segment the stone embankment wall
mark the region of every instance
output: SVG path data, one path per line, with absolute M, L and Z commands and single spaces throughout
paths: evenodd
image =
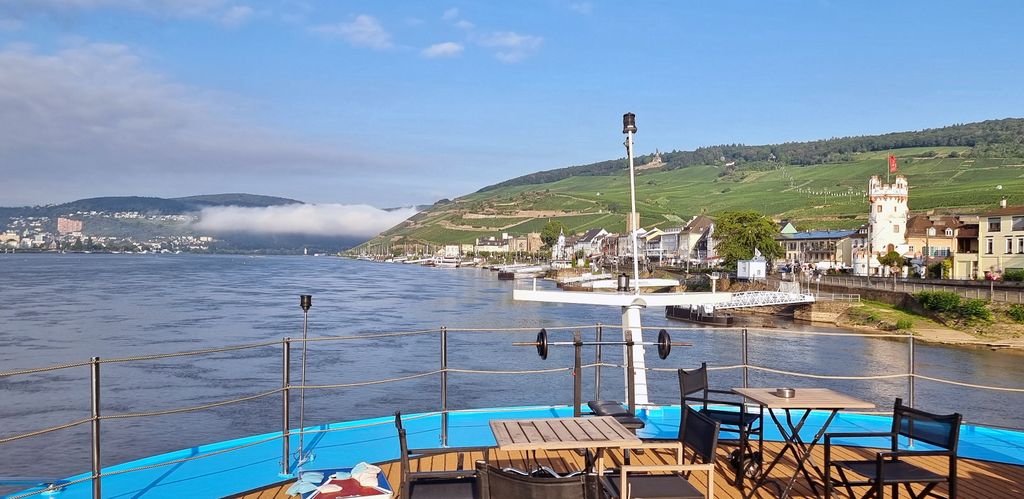
M 796 307 L 794 314 L 794 319 L 799 320 L 813 322 L 822 322 L 835 323 L 839 317 L 849 309 L 854 304 L 850 302 L 817 302 Z

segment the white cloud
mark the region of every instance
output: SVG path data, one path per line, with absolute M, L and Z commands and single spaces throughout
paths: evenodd
M 5 172 L 15 169 L 17 175 L 5 175 L 2 181 L 10 203 L 16 195 L 18 200 L 61 200 L 64 196 L 105 195 L 116 193 L 144 193 L 195 192 L 199 186 L 230 189 L 254 178 L 273 178 L 277 186 L 286 184 L 279 179 L 304 175 L 347 175 L 378 161 L 328 145 L 290 137 L 285 132 L 255 127 L 245 116 L 231 117 L 238 113 L 236 99 L 229 95 L 214 95 L 170 81 L 164 75 L 146 68 L 140 56 L 123 45 L 89 44 L 50 53 L 40 53 L 28 46 L 10 46 L 0 50 L 0 160 Z
M 199 221 L 194 224 L 196 229 L 213 233 L 233 231 L 267 234 L 303 234 L 327 236 L 348 236 L 371 237 L 402 222 L 417 213 L 413 207 L 388 211 L 365 205 L 318 204 L 293 204 L 263 208 L 241 207 L 212 207 L 201 210 Z
M 444 42 L 442 43 L 434 44 L 422 51 L 422 55 L 427 58 L 433 58 L 454 57 L 460 55 L 464 49 L 463 45 L 453 42 Z
M 593 6 L 591 2 L 583 1 L 585 2 L 573 2 L 569 3 L 568 8 L 581 14 L 588 15 L 592 13 Z
M 455 25 L 455 26 L 461 29 L 468 30 L 472 29 L 476 26 L 473 23 L 463 19 L 464 20 L 459 20 L 453 24 Z
M 244 23 L 254 14 L 254 10 L 250 7 L 246 6 L 234 6 L 225 12 L 221 20 L 221 22 L 227 26 L 234 27 L 238 26 Z
M 510 31 L 505 31 L 501 32 L 494 32 L 476 39 L 481 46 L 496 49 L 495 53 L 495 57 L 499 60 L 506 63 L 515 63 L 523 60 L 539 49 L 544 39 L 540 36 L 521 34 Z
M 382 26 L 377 19 L 369 15 L 358 15 L 352 22 L 318 26 L 311 29 L 315 32 L 328 36 L 341 38 L 354 45 L 367 47 L 377 50 L 384 50 L 392 47 L 391 35 Z
M 445 10 L 442 16 L 443 20 L 449 21 L 457 19 L 459 15 L 459 8 L 450 8 Z

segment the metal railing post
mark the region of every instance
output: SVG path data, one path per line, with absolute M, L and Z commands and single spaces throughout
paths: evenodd
M 748 331 L 745 327 L 742 330 L 742 352 L 743 374 L 743 387 L 747 388 L 748 386 Z
M 626 342 L 626 356 L 627 360 L 626 365 L 627 370 L 628 406 L 631 414 L 636 415 L 635 398 L 635 379 L 634 360 L 633 349 L 634 343 L 631 336 Z
M 440 331 L 441 365 L 441 433 L 440 438 L 442 447 L 447 446 L 448 440 L 448 417 L 447 392 L 448 374 L 447 370 L 448 366 L 447 353 L 447 328 L 443 326 Z
M 915 400 L 915 341 L 913 336 L 909 336 L 908 361 L 908 393 L 909 405 L 912 407 L 916 407 Z
M 596 341 L 597 343 L 596 348 L 595 363 L 597 364 L 595 370 L 595 395 L 594 400 L 601 400 L 600 394 L 601 390 L 601 379 L 602 345 L 601 345 L 603 333 L 603 326 L 599 322 L 596 326 Z
M 582 389 L 582 342 L 582 335 L 580 331 L 574 331 L 574 360 L 573 379 L 574 383 L 573 388 L 573 411 L 574 417 L 581 417 Z
M 290 337 L 286 337 L 282 339 L 282 441 L 282 464 L 281 475 L 290 475 L 289 465 L 290 447 L 290 357 Z
M 93 499 L 102 499 L 101 486 L 101 444 L 100 421 L 100 366 L 99 357 L 92 357 L 91 362 L 91 415 L 92 479 Z

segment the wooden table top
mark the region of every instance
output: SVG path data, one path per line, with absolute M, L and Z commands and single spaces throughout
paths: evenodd
M 775 394 L 777 388 L 733 388 L 732 391 L 758 403 L 765 407 L 775 409 L 872 409 L 876 405 L 834 391 L 826 388 L 795 388 L 795 396 L 788 398 L 784 398 Z
M 557 418 L 506 420 L 490 420 L 490 426 L 501 451 L 528 450 L 561 450 L 585 448 L 597 448 L 620 447 L 640 444 L 641 440 L 611 416 L 597 417 Z

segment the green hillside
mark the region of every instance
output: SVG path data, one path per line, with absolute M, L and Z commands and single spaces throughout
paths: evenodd
M 1006 196 L 1011 204 L 1024 204 L 1024 154 L 1016 151 L 1024 139 L 1024 128 L 1014 128 L 1020 132 L 974 146 L 944 146 L 910 147 L 860 152 L 844 152 L 842 158 L 811 165 L 766 161 L 718 160 L 713 163 L 670 168 L 664 158 L 662 166 L 637 172 L 637 201 L 643 226 L 679 226 L 695 214 L 751 209 L 776 217 L 795 220 L 799 228 L 853 228 L 867 222 L 866 186 L 870 175 L 886 175 L 888 154 L 897 155 L 900 173 L 907 176 L 910 186 L 910 209 L 915 212 L 934 210 L 938 212 L 974 213 L 997 206 L 1000 197 Z M 439 243 L 472 242 L 474 238 L 502 233 L 521 234 L 538 231 L 553 217 L 575 233 L 595 226 L 622 232 L 630 205 L 628 171 L 621 167 L 600 175 L 589 171 L 537 184 L 538 176 L 524 176 L 433 207 L 366 243 L 396 246 L 405 243 Z M 999 128 L 1006 128 L 1007 121 L 1018 127 L 1024 120 L 999 120 Z M 913 131 L 898 134 L 906 143 L 914 142 Z M 961 125 L 977 133 L 978 125 Z M 799 144 L 789 144 L 790 150 L 800 150 Z M 638 163 L 648 163 L 651 157 L 644 157 Z

